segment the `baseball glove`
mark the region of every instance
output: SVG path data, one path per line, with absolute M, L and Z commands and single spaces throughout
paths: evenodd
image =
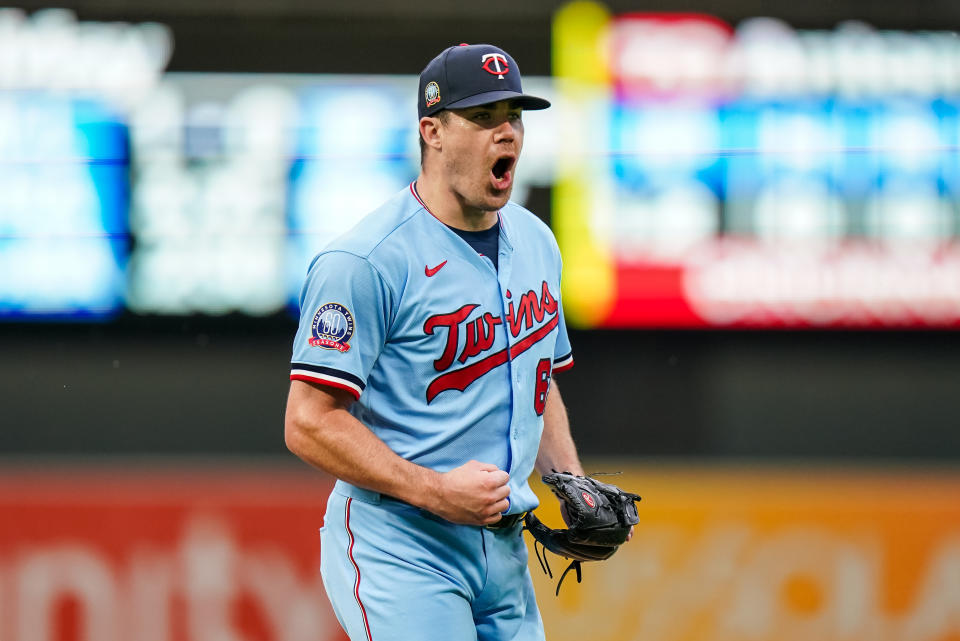
M 525 516 L 525 528 L 533 534 L 535 552 L 544 572 L 554 578 L 544 550 L 542 560 L 536 543 L 556 554 L 572 560 L 561 576 L 556 591 L 557 596 L 561 585 L 569 570 L 575 569 L 578 583 L 582 581 L 581 562 L 605 560 L 614 554 L 620 545 L 625 542 L 631 527 L 640 521 L 635 502 L 641 500 L 640 496 L 622 490 L 614 485 L 600 482 L 590 476 L 577 476 L 567 472 L 555 472 L 542 477 L 543 482 L 549 485 L 552 491 L 563 503 L 570 529 L 552 529 L 543 524 L 532 512 Z

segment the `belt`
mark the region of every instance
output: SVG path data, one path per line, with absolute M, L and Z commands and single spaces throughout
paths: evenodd
M 500 520 L 494 523 L 484 526 L 487 529 L 495 531 L 510 529 L 512 528 L 522 521 L 526 513 L 523 513 L 504 515 Z
M 343 481 L 337 481 L 334 491 L 346 497 L 350 497 L 376 505 L 383 503 L 396 503 L 412 507 L 407 503 L 384 494 L 354 486 Z M 512 528 L 522 521 L 527 512 L 523 513 L 504 515 L 498 522 L 483 527 L 492 531 L 504 531 Z M 441 518 L 421 508 L 420 512 L 428 518 L 442 520 Z

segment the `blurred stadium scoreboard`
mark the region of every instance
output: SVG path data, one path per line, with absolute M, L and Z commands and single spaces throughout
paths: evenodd
M 129 195 L 127 129 L 101 101 L 60 98 L 39 93 L 27 92 L 0 96 L 0 315 L 97 315 L 109 313 L 123 303 L 124 268 L 128 250 L 127 212 Z
M 610 14 L 600 5 L 578 1 L 557 12 L 554 28 L 554 79 L 526 77 L 527 90 L 551 97 L 556 109 L 526 114 L 528 137 L 513 199 L 525 203 L 531 187 L 552 188 L 552 223 L 565 258 L 564 298 L 571 324 L 582 326 L 653 327 L 954 326 L 960 323 L 960 43 L 955 33 L 878 32 L 854 22 L 829 31 L 798 31 L 771 19 L 746 20 L 735 28 L 707 15 Z M 163 73 L 172 41 L 162 26 L 77 23 L 67 11 L 40 11 L 29 18 L 10 10 L 0 13 L 0 30 L 14 55 L 0 73 L 0 318 L 109 318 L 125 310 L 141 314 L 270 314 L 295 307 L 308 262 L 319 249 L 416 176 L 419 163 L 412 77 Z M 81 67 L 66 82 L 44 50 Z
M 564 131 L 580 126 L 585 132 L 564 138 L 553 201 L 554 226 L 565 257 L 564 299 L 571 318 L 584 325 L 635 327 L 955 326 L 960 318 L 960 254 L 958 250 L 960 43 L 955 33 L 878 32 L 860 23 L 844 23 L 832 31 L 795 31 L 779 21 L 765 18 L 746 20 L 735 28 L 711 16 L 695 14 L 610 14 L 599 4 L 577 1 L 558 12 L 554 26 L 554 75 L 566 109 Z

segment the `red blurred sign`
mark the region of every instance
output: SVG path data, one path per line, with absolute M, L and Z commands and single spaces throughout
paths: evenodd
M 769 246 L 750 240 L 718 240 L 691 254 L 684 263 L 618 262 L 616 266 L 616 298 L 604 325 L 614 327 L 735 327 L 739 328 L 822 327 L 960 327 L 960 244 L 946 244 L 930 250 L 919 246 L 908 252 L 891 251 L 868 243 L 847 242 L 836 246 Z
M 345 639 L 331 610 L 319 576 L 319 533 L 330 481 L 317 474 L 249 468 L 242 471 L 121 473 L 97 472 L 52 477 L 38 474 L 0 475 L 0 640 L 20 641 L 329 641 Z
M 635 95 L 712 94 L 720 92 L 726 84 L 725 54 L 733 38 L 733 30 L 727 23 L 713 16 L 693 13 L 631 13 L 615 16 L 611 31 L 611 73 L 620 95 Z

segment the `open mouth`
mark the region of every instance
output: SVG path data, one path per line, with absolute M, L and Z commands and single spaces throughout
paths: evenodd
M 492 172 L 494 179 L 498 182 L 510 180 L 510 172 L 515 163 L 515 157 L 511 156 L 504 156 L 497 159 L 492 168 Z

